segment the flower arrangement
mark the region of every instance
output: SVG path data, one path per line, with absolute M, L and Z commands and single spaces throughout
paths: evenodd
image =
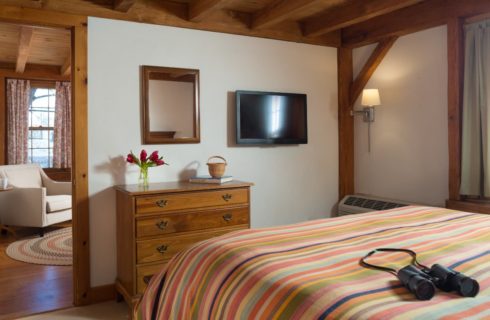
M 132 151 L 127 155 L 126 161 L 131 164 L 136 164 L 140 169 L 139 185 L 148 186 L 148 168 L 158 166 L 165 165 L 169 165 L 164 161 L 162 156 L 159 156 L 158 151 L 153 151 L 148 158 L 147 151 L 143 149 L 140 153 L 139 159 Z

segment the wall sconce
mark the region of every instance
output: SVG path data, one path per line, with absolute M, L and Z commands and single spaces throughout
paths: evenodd
M 362 93 L 361 105 L 364 107 L 363 110 L 358 111 L 354 111 L 353 114 L 363 114 L 363 121 L 368 123 L 368 153 L 371 149 L 371 134 L 370 129 L 371 123 L 375 121 L 375 106 L 381 105 L 380 100 L 379 89 L 364 89 Z

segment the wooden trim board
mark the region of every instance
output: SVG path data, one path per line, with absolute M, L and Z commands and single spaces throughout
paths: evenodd
M 115 284 L 109 284 L 107 285 L 99 286 L 90 288 L 89 296 L 90 298 L 90 303 L 92 304 L 99 303 L 110 300 L 115 300 L 116 298 L 116 293 Z
M 448 150 L 449 170 L 448 174 L 449 184 L 449 200 L 460 200 L 461 162 L 461 147 L 462 139 L 461 135 L 462 123 L 463 71 L 464 57 L 464 41 L 463 20 L 455 18 L 449 20 L 447 29 L 448 41 L 447 45 L 448 47 Z
M 0 21 L 30 25 L 57 27 L 70 29 L 72 33 L 72 59 L 73 63 L 71 79 L 72 83 L 73 127 L 72 131 L 73 151 L 73 166 L 72 170 L 73 180 L 72 188 L 73 239 L 73 270 L 74 292 L 74 305 L 81 305 L 90 304 L 89 294 L 90 290 L 89 235 L 88 187 L 87 118 L 87 17 L 41 10 L 18 7 L 4 6 L 0 5 Z

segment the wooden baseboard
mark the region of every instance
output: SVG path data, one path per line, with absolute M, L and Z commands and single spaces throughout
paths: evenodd
M 115 285 L 113 284 L 109 284 L 107 285 L 99 286 L 95 287 L 91 287 L 89 293 L 89 298 L 90 304 L 94 304 L 102 302 L 116 299 L 116 292 Z
M 453 200 L 447 200 L 446 203 L 446 208 L 463 211 L 479 213 L 488 214 L 490 214 L 490 203 L 478 202 L 471 201 Z

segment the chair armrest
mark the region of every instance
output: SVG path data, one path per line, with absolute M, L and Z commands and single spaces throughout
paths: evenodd
M 47 195 L 71 195 L 72 193 L 72 183 L 70 182 L 61 182 L 55 181 L 51 179 L 42 171 L 41 175 L 42 177 L 43 186 L 46 187 L 47 191 Z
M 2 204 L 0 207 L 0 222 L 7 225 L 20 226 L 28 226 L 33 227 L 42 226 L 43 218 L 46 214 L 46 188 L 14 188 L 13 190 L 2 192 L 0 192 L 0 203 Z

